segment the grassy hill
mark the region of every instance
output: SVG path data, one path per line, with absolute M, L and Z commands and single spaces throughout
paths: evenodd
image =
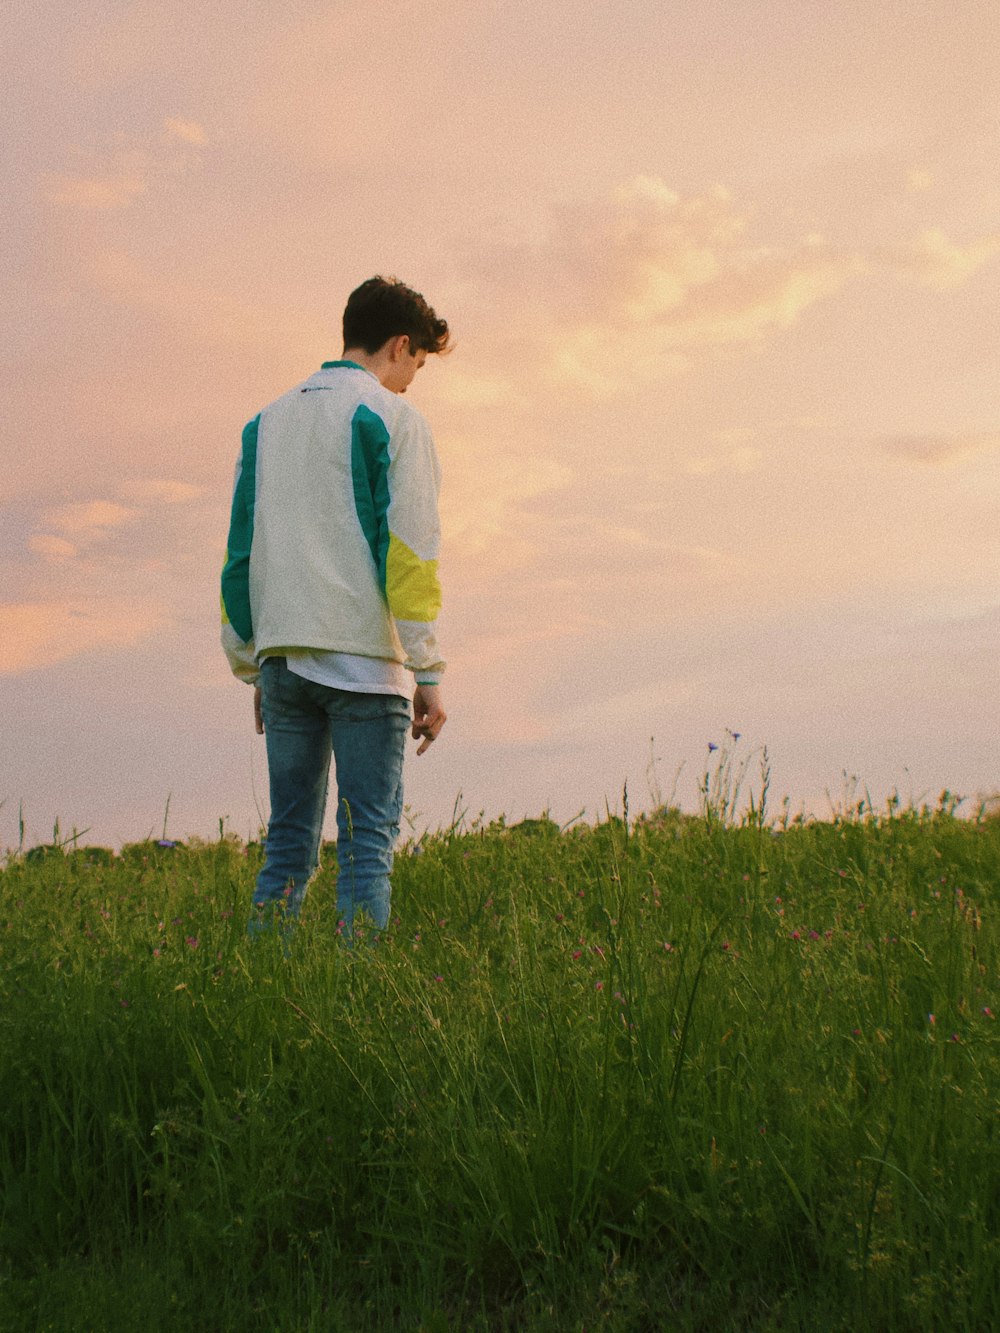
M 278 937 L 248 943 L 243 931 L 260 850 L 228 840 L 188 847 L 137 844 L 117 856 L 59 852 L 10 860 L 0 874 L 0 1327 L 6 1330 L 551 1330 L 988 1329 L 1000 1304 L 1000 933 L 1000 820 L 958 820 L 947 809 L 768 827 L 761 818 L 658 816 L 561 830 L 545 819 L 430 836 L 398 856 L 391 930 L 348 947 L 338 935 L 332 871 L 321 871 L 287 952 Z

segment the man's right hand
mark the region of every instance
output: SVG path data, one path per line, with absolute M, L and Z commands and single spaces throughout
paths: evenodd
M 421 743 L 417 750 L 418 756 L 423 754 L 440 732 L 446 721 L 439 685 L 424 685 L 416 686 L 413 698 L 414 717 L 412 725 L 412 735 L 415 740 L 420 739 Z

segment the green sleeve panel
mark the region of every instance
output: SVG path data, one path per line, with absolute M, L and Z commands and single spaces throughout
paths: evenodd
M 253 537 L 256 475 L 256 455 L 260 414 L 244 427 L 239 471 L 234 491 L 227 548 L 221 581 L 223 623 L 229 623 L 244 642 L 253 640 L 253 624 L 249 594 L 249 561 Z
M 355 412 L 352 422 L 351 464 L 355 505 L 359 520 L 378 572 L 379 585 L 384 596 L 386 592 L 386 572 L 390 538 L 388 522 L 389 494 L 388 472 L 389 466 L 389 432 L 383 420 L 367 406 L 361 404 Z

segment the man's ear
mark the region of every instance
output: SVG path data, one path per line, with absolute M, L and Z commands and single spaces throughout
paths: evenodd
M 391 357 L 393 361 L 400 360 L 410 349 L 410 341 L 408 333 L 396 336 L 392 341 L 391 352 Z

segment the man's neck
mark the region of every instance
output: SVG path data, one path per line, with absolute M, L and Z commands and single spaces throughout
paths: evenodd
M 381 381 L 387 365 L 387 359 L 382 348 L 374 353 L 369 353 L 362 348 L 357 347 L 349 348 L 345 347 L 342 353 L 342 360 L 350 361 L 368 371 Z

